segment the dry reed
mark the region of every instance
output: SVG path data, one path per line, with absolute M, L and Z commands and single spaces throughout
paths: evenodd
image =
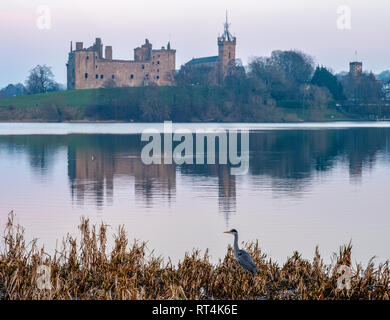
M 112 250 L 107 253 L 107 225 L 90 226 L 89 220 L 83 218 L 79 227 L 81 235 L 80 242 L 68 235 L 63 241 L 61 250 L 50 256 L 37 247 L 36 240 L 26 244 L 24 236 L 24 229 L 14 223 L 14 216 L 11 212 L 5 229 L 2 250 L 0 254 L 0 299 L 202 299 L 247 299 L 258 300 L 275 299 L 279 300 L 290 299 L 320 300 L 331 299 L 389 299 L 389 279 L 390 271 L 388 262 L 375 267 L 372 260 L 365 269 L 361 265 L 351 266 L 351 245 L 342 246 L 332 265 L 325 265 L 317 249 L 313 261 L 304 260 L 297 251 L 281 266 L 274 262 L 263 253 L 257 243 L 246 244 L 245 249 L 251 254 L 260 272 L 254 277 L 242 270 L 234 258 L 231 246 L 224 259 L 216 265 L 211 264 L 208 252 L 202 255 L 198 250 L 185 255 L 184 259 L 176 266 L 160 257 L 146 254 L 146 243 L 136 242 L 129 246 L 125 230 L 122 226 L 118 230 Z M 337 269 L 341 265 L 350 266 L 352 271 L 351 286 L 350 290 L 338 290 L 337 285 L 338 274 Z M 37 271 L 42 264 L 50 267 L 51 289 L 38 289 L 37 282 L 39 275 Z

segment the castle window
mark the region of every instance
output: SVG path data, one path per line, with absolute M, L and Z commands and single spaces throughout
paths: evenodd
M 157 64 L 160 64 L 160 61 L 157 61 Z
M 86 56 L 86 60 L 89 60 L 89 56 Z
M 115 79 L 115 75 L 112 75 L 112 79 Z
M 100 78 L 99 77 L 98 73 L 97 75 L 96 73 L 96 79 Z
M 229 52 L 229 59 L 231 59 L 231 52 Z
M 85 73 L 85 79 L 88 79 L 88 73 Z
M 145 69 L 145 65 L 143 63 L 141 67 L 143 69 Z
M 159 69 L 157 69 L 158 74 L 159 73 Z
M 157 78 L 156 76 L 157 80 L 161 77 L 157 76 Z
M 99 77 L 102 79 L 104 78 L 103 74 Z
M 134 75 L 132 73 L 130 76 L 130 79 L 134 79 Z

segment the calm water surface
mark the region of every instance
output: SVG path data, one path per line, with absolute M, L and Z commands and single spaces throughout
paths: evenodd
M 120 224 L 124 224 L 130 239 L 146 240 L 155 253 L 171 257 L 176 263 L 191 248 L 209 249 L 214 262 L 223 257 L 233 238 L 221 232 L 234 227 L 239 230 L 241 241 L 259 240 L 260 246 L 274 259 L 281 262 L 296 249 L 306 258 L 312 258 L 316 244 L 327 262 L 339 246 L 352 240 L 354 246 L 353 259 L 365 263 L 373 256 L 377 256 L 377 262 L 390 258 L 389 242 L 390 238 L 390 123 L 367 123 L 222 125 L 225 128 L 250 128 L 250 172 L 244 176 L 231 176 L 227 165 L 143 165 L 140 156 L 142 145 L 139 133 L 146 127 L 162 128 L 162 124 L 149 125 L 141 124 L 0 124 L 0 225 L 3 230 L 9 210 L 14 210 L 18 221 L 25 227 L 28 239 L 35 237 L 51 252 L 68 232 L 76 234 L 81 215 L 89 217 L 92 222 L 106 222 L 114 232 Z M 221 125 L 176 125 L 177 128 L 215 128 Z

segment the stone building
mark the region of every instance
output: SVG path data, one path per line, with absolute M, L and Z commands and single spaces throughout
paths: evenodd
M 117 60 L 113 59 L 113 51 L 111 46 L 106 46 L 103 54 L 103 45 L 100 38 L 96 38 L 95 44 L 88 48 L 84 48 L 82 42 L 76 42 L 76 47 L 74 51 L 71 43 L 67 67 L 67 89 L 84 89 L 116 86 L 123 87 L 130 87 L 154 84 L 162 86 L 167 85 L 173 85 L 176 59 L 176 50 L 172 50 L 169 42 L 167 48 L 163 47 L 157 50 L 152 48 L 152 44 L 146 39 L 144 44 L 140 47 L 134 49 L 134 60 Z
M 224 31 L 222 36 L 218 37 L 218 56 L 205 57 L 201 58 L 195 58 L 186 63 L 185 66 L 189 71 L 192 68 L 210 68 L 214 70 L 215 78 L 215 82 L 221 84 L 228 74 L 230 69 L 235 65 L 236 57 L 236 38 L 231 34 L 229 30 L 230 24 L 229 25 L 227 14 L 226 15 L 226 21 L 224 25 Z
M 76 47 L 74 51 L 71 43 L 67 66 L 67 86 L 68 90 L 75 89 L 82 89 L 119 86 L 120 87 L 130 87 L 143 86 L 153 84 L 161 86 L 174 85 L 174 78 L 176 59 L 176 50 L 172 50 L 169 42 L 167 48 L 163 47 L 157 50 L 152 48 L 152 44 L 146 39 L 144 44 L 140 47 L 134 49 L 134 60 L 119 60 L 113 59 L 113 50 L 111 46 L 105 46 L 103 55 L 103 46 L 101 38 L 96 38 L 95 43 L 91 46 L 85 49 L 82 42 L 76 42 Z M 212 70 L 212 83 L 221 84 L 228 74 L 231 67 L 235 65 L 236 53 L 236 38 L 230 33 L 228 19 L 226 14 L 226 21 L 224 27 L 224 32 L 218 39 L 218 56 L 193 59 L 184 65 L 191 72 L 192 68 L 198 68 L 205 67 Z
M 352 77 L 357 77 L 362 76 L 363 72 L 363 63 L 361 62 L 351 62 L 350 64 L 350 68 L 349 75 Z

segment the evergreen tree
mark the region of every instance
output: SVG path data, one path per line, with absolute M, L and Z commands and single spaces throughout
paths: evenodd
M 332 96 L 334 100 L 339 101 L 345 100 L 346 98 L 344 94 L 344 92 L 342 84 L 338 81 L 337 77 L 330 72 L 327 68 L 318 66 L 315 71 L 315 72 L 311 81 L 311 83 L 320 87 L 324 87 L 328 89 Z

